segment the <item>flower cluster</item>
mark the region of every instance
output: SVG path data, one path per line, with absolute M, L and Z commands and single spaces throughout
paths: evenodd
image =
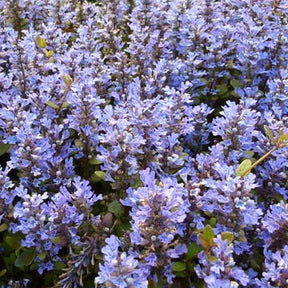
M 200 264 L 195 268 L 197 274 L 200 278 L 204 278 L 205 283 L 206 283 L 208 288 L 217 287 L 238 287 L 240 283 L 245 288 L 249 282 L 249 278 L 241 268 L 235 267 L 235 263 L 232 256 L 233 250 L 233 245 L 228 243 L 228 240 L 223 240 L 220 235 L 214 240 L 215 246 L 212 250 L 212 255 L 207 256 L 207 254 L 203 251 L 198 254 Z
M 0 287 L 109 287 L 287 287 L 288 179 L 288 17 L 287 0 L 166 0 L 80 0 L 0 0 Z
M 185 201 L 188 193 L 185 189 L 172 178 L 163 178 L 159 184 L 156 184 L 155 173 L 148 170 L 140 171 L 140 176 L 143 186 L 137 189 L 129 188 L 127 191 L 127 198 L 121 203 L 132 208 L 130 213 L 131 219 L 132 231 L 130 234 L 131 243 L 141 247 L 146 250 L 141 252 L 141 256 L 147 264 L 151 271 L 164 269 L 166 277 L 170 279 L 173 277 L 170 271 L 171 267 L 171 259 L 176 258 L 187 251 L 185 245 L 181 244 L 177 238 L 180 236 L 184 237 L 186 226 L 183 224 L 189 210 L 189 202 Z
M 97 217 L 91 217 L 92 207 L 96 202 L 102 199 L 101 195 L 96 196 L 88 185 L 88 181 L 81 181 L 80 178 L 74 178 L 71 188 L 61 187 L 59 192 L 49 199 L 48 193 L 39 194 L 35 193 L 29 194 L 26 187 L 20 186 L 15 188 L 15 195 L 23 201 L 17 201 L 14 207 L 14 215 L 15 223 L 10 223 L 10 228 L 13 233 L 20 232 L 26 236 L 21 241 L 23 247 L 35 247 L 38 253 L 47 253 L 41 260 L 48 259 L 52 259 L 59 256 L 59 250 L 63 248 L 81 244 L 81 225 L 97 224 L 98 220 Z M 53 270 L 53 263 L 49 260 L 44 267 L 46 269 Z M 41 264 L 38 269 L 39 273 L 43 272 L 43 265 Z
M 262 221 L 263 229 L 263 237 L 266 247 L 274 251 L 283 248 L 287 241 L 288 225 L 288 205 L 281 201 L 280 203 L 272 205 L 270 207 Z
M 288 246 L 286 245 L 281 249 L 274 253 L 269 250 L 265 250 L 264 252 L 265 258 L 265 272 L 263 272 L 263 278 L 260 280 L 262 281 L 256 280 L 256 282 L 261 288 L 280 287 L 284 287 L 287 285 L 288 275 Z
M 145 271 L 139 268 L 138 261 L 134 258 L 132 253 L 130 255 L 125 252 L 119 252 L 119 247 L 121 247 L 121 241 L 115 236 L 113 235 L 106 239 L 106 245 L 102 249 L 104 264 L 105 265 L 100 264 L 100 271 L 99 276 L 95 278 L 96 285 L 99 283 L 105 283 L 106 287 L 117 287 L 121 288 L 130 287 L 147 287 L 148 282 L 145 276 Z

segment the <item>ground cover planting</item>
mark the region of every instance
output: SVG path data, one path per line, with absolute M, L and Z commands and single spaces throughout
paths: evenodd
M 226 288 L 247 287 L 253 288 L 288 287 L 288 15 L 287 0 L 93 0 L 0 0 L 0 288 L 94 287 L 129 288 Z

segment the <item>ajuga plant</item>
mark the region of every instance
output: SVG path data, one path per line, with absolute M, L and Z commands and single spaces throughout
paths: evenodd
M 0 287 L 55 287 L 168 288 L 172 287 L 203 288 L 243 287 L 254 288 L 287 287 L 288 283 L 288 173 L 288 28 L 288 6 L 285 0 L 166 0 L 75 1 L 71 0 L 0 0 Z

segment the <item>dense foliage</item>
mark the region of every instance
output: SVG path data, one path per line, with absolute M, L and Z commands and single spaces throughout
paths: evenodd
M 0 0 L 0 287 L 69 287 L 159 288 L 170 287 L 209 288 L 252 287 L 257 288 L 288 287 L 288 57 L 288 0 L 103 0 L 99 1 L 51 0 Z

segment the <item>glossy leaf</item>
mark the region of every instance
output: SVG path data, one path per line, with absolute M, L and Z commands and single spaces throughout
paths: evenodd
M 60 261 L 56 261 L 54 264 L 54 270 L 61 270 L 66 267 L 66 264 Z
M 204 249 L 207 249 L 209 246 L 210 248 L 209 241 L 205 240 L 203 234 L 199 233 L 197 236 L 198 239 L 201 245 Z
M 33 262 L 36 255 L 35 248 L 26 250 L 19 255 L 16 259 L 15 264 L 16 267 L 19 267 L 28 266 Z
M 232 232 L 228 232 L 228 231 L 226 232 L 222 232 L 221 235 L 222 240 L 228 240 L 228 244 L 231 244 L 234 240 L 234 234 Z
M 214 238 L 215 234 L 211 226 L 210 225 L 206 225 L 203 231 L 203 235 L 204 239 L 208 241 Z
M 223 94 L 227 93 L 228 89 L 226 84 L 221 85 L 217 86 L 218 92 L 217 94 L 219 95 L 223 95 Z
M 38 46 L 42 48 L 45 48 L 47 45 L 46 39 L 39 36 L 36 36 L 35 39 L 35 41 L 37 45 Z
M 17 237 L 15 235 L 11 236 L 7 235 L 5 238 L 5 243 L 7 243 L 10 247 L 15 249 L 19 248 L 21 244 L 20 243 L 19 239 L 17 239 Z
M 148 283 L 148 288 L 157 288 L 157 284 L 152 280 L 149 280 Z
M 250 157 L 253 157 L 255 153 L 254 152 L 254 151 L 247 150 L 243 151 Z
M 62 105 L 63 110 L 64 109 L 66 108 L 71 104 L 69 102 L 64 102 Z
M 234 79 L 230 81 L 231 86 L 235 89 L 238 88 L 242 87 L 242 83 L 238 80 Z
M 186 264 L 183 262 L 176 262 L 172 264 L 172 270 L 175 271 L 179 272 L 187 270 L 186 269 Z
M 209 255 L 207 258 L 208 261 L 211 262 L 217 261 L 219 259 L 217 257 L 213 255 Z
M 0 156 L 1 156 L 7 152 L 10 148 L 10 145 L 8 144 L 0 143 Z
M 8 270 L 4 269 L 0 271 L 0 277 L 4 276 L 7 272 L 7 271 Z
M 46 102 L 46 106 L 47 105 L 52 108 L 54 109 L 58 109 L 59 107 L 51 101 L 50 100 Z
M 124 208 L 121 203 L 117 200 L 115 200 L 109 204 L 108 207 L 108 211 L 112 213 L 118 218 L 120 218 L 124 213 Z
M 288 134 L 283 134 L 280 136 L 279 137 L 278 141 L 281 143 L 288 140 Z
M 218 220 L 214 217 L 213 217 L 209 220 L 209 224 L 213 227 L 216 225 L 217 221 Z
M 58 236 L 57 236 L 53 238 L 52 237 L 51 242 L 54 244 L 59 244 L 61 242 L 61 238 Z
M 238 241 L 243 242 L 247 242 L 247 237 L 246 239 L 244 230 L 240 230 L 239 233 L 238 237 L 237 238 Z
M 94 155 L 90 160 L 89 158 L 89 164 L 94 165 L 98 165 L 102 164 L 102 161 L 99 160 L 98 161 Z
M 198 255 L 198 253 L 202 250 L 196 242 L 193 242 L 192 244 L 187 247 L 188 248 L 188 252 L 186 253 L 185 258 L 186 260 L 190 260 Z
M 276 141 L 270 128 L 266 125 L 264 125 L 264 128 L 266 133 L 270 140 L 273 144 L 276 144 Z
M 72 83 L 73 81 L 70 75 L 68 74 L 67 74 L 62 77 L 62 78 L 66 86 L 69 87 Z
M 44 260 L 46 257 L 48 253 L 46 252 L 42 252 L 38 254 L 38 257 L 40 261 Z
M 43 49 L 44 52 L 47 58 L 50 58 L 54 53 L 55 52 L 51 50 L 49 51 L 45 49 Z
M 48 61 L 48 63 L 54 63 L 55 61 L 54 57 L 50 57 Z
M 244 177 L 245 176 L 249 174 L 251 170 L 251 169 L 248 168 L 252 166 L 252 161 L 249 159 L 245 159 L 245 160 L 241 162 L 241 163 L 236 170 L 236 176 Z
M 100 181 L 104 180 L 105 176 L 106 176 L 106 172 L 100 171 L 95 171 L 91 177 L 91 181 L 94 183 L 100 182 Z
M 6 223 L 4 223 L 0 225 L 0 232 L 2 232 L 6 231 L 9 227 L 10 226 Z

